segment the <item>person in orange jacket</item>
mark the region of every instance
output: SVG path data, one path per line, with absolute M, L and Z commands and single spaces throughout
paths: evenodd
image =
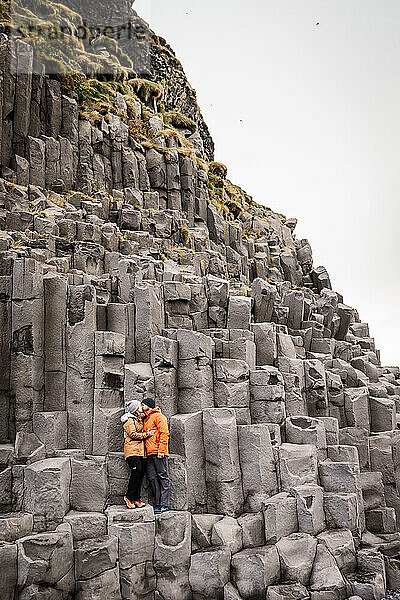
M 131 471 L 130 476 L 128 490 L 124 499 L 127 507 L 131 509 L 144 507 L 145 503 L 140 500 L 141 488 L 145 470 L 145 459 L 146 455 L 145 446 L 145 440 L 156 433 L 155 429 L 144 431 L 143 424 L 143 418 L 140 401 L 132 400 L 127 406 L 127 412 L 120 418 L 123 425 L 124 443 L 124 457 Z
M 169 452 L 168 448 L 169 432 L 167 419 L 156 405 L 154 399 L 147 398 L 142 401 L 142 408 L 144 415 L 144 421 L 143 423 L 145 432 L 153 430 L 157 432 L 151 437 L 145 439 L 145 444 L 147 456 L 146 463 L 146 472 L 155 500 L 154 513 L 159 514 L 169 511 L 170 492 L 170 488 L 168 466 L 168 460 Z

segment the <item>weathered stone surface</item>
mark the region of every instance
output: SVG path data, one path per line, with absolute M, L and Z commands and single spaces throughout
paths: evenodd
M 189 510 L 195 512 L 204 510 L 207 504 L 207 500 L 205 474 L 205 453 L 203 443 L 203 421 L 201 412 L 190 414 L 173 416 L 170 423 L 171 435 L 170 449 L 173 453 L 183 457 L 185 461 L 188 491 L 188 504 Z
M 90 600 L 101 595 L 104 595 L 111 600 L 121 600 L 120 583 L 120 579 L 118 567 L 114 567 L 113 569 L 107 570 L 97 576 L 87 580 L 77 581 L 76 590 L 76 596 L 77 600 Z
M 315 446 L 309 445 L 283 444 L 278 449 L 281 485 L 283 490 L 287 491 L 298 485 L 313 483 L 317 483 L 317 451 Z
M 264 507 L 265 537 L 267 543 L 276 543 L 280 539 L 298 531 L 297 500 L 285 491 L 270 498 L 265 502 Z
M 67 513 L 64 518 L 64 522 L 68 523 L 71 527 L 72 534 L 75 541 L 79 541 L 96 538 L 99 538 L 106 535 L 107 529 L 107 518 L 103 513 L 91 512 L 81 512 L 73 510 Z
M 204 514 L 192 514 L 192 550 L 194 551 L 203 548 L 208 548 L 212 545 L 211 541 L 211 537 L 214 525 L 224 517 L 222 515 Z
M 110 536 L 103 536 L 84 540 L 76 542 L 74 554 L 75 558 L 75 578 L 78 580 L 84 580 L 91 579 L 110 569 L 114 568 L 116 564 L 118 552 L 118 541 L 116 537 Z
M 71 459 L 72 474 L 70 492 L 70 496 L 71 508 L 78 511 L 99 512 L 103 511 L 106 505 L 107 489 L 106 464 L 103 457 L 91 457 L 90 459 L 84 460 Z
M 242 550 L 243 544 L 243 532 L 237 520 L 231 517 L 224 517 L 213 525 L 211 536 L 211 542 L 213 546 L 222 546 L 230 550 L 233 554 Z
M 328 549 L 335 559 L 339 569 L 342 574 L 355 572 L 357 567 L 356 554 L 353 537 L 350 530 L 342 529 L 344 530 L 338 530 L 326 531 L 319 534 L 318 539 L 325 544 Z
M 208 497 L 207 502 L 209 511 L 217 513 L 222 512 L 230 516 L 237 516 L 242 512 L 243 502 L 243 495 L 239 459 L 239 450 L 235 415 L 232 409 L 208 409 L 203 412 L 203 421 L 204 443 L 206 463 L 206 477 Z
M 2 514 L 0 517 L 0 541 L 11 543 L 21 537 L 24 537 L 32 533 L 33 525 L 33 515 L 30 513 L 15 513 Z
M 245 503 L 243 508 L 250 512 L 255 512 L 261 510 L 264 501 L 278 492 L 275 462 L 271 443 L 269 430 L 266 425 L 247 425 L 238 427 L 239 453 Z
M 301 533 L 296 533 L 283 538 L 277 542 L 276 547 L 279 555 L 283 580 L 296 581 L 308 587 L 309 584 L 317 548 L 317 540 L 309 535 Z
M 239 517 L 237 521 L 242 530 L 243 548 L 251 548 L 263 546 L 265 542 L 264 521 L 264 515 L 261 513 L 246 513 Z
M 153 560 L 155 531 L 154 515 L 152 520 L 137 521 L 121 520 L 115 521 L 108 525 L 108 533 L 118 538 L 119 542 L 119 547 L 120 569 L 127 569 Z M 131 515 L 135 519 L 140 519 L 139 515 Z M 146 518 L 144 514 L 141 518 Z M 127 513 L 127 517 L 131 516 Z
M 294 444 L 312 444 L 316 446 L 318 451 L 318 456 L 322 461 L 326 456 L 326 449 L 327 443 L 325 426 L 323 422 L 309 417 L 291 417 L 285 420 L 286 442 Z
M 262 547 L 245 550 L 232 556 L 232 578 L 242 598 L 246 600 L 265 598 L 266 588 L 279 580 L 280 576 L 280 564 L 278 554 L 276 547 L 273 546 L 269 547 Z
M 5 600 L 14 600 L 15 587 L 17 582 L 17 545 L 1 541 L 0 544 L 0 560 L 1 564 L 0 581 L 2 597 Z
M 320 486 L 313 484 L 308 484 L 294 487 L 292 491 L 297 503 L 297 513 L 300 532 L 308 533 L 315 536 L 326 528 L 323 500 L 324 492 Z
M 174 600 L 174 598 L 191 599 L 191 590 L 189 584 L 189 567 L 191 551 L 191 517 L 189 512 L 170 512 L 157 518 L 156 522 L 154 558 L 154 565 L 157 577 L 157 590 L 165 600 Z
M 308 590 L 303 585 L 298 583 L 292 584 L 285 584 L 274 586 L 270 586 L 268 587 L 266 599 L 269 600 L 308 600 L 310 597 Z
M 358 503 L 356 493 L 349 493 L 332 492 L 324 494 L 324 507 L 327 525 L 330 529 L 344 528 L 356 533 L 358 521 Z
M 277 352 L 276 329 L 275 324 L 271 323 L 259 323 L 252 326 L 255 336 L 257 363 L 257 365 L 273 365 L 275 360 L 277 357 Z
M 54 454 L 55 450 L 64 449 L 67 447 L 67 411 L 55 411 L 53 412 L 38 412 L 33 415 L 33 429 L 35 433 L 45 446 L 46 453 L 49 457 Z
M 54 585 L 61 581 L 69 572 L 73 570 L 73 557 L 72 536 L 68 524 L 64 524 L 59 526 L 55 532 L 38 534 L 22 538 L 17 542 L 18 552 L 18 586 L 23 587 L 31 584 L 40 583 Z M 71 593 L 72 589 L 67 590 Z
M 55 529 L 57 525 L 61 523 L 70 506 L 71 465 L 68 458 L 51 458 L 33 463 L 26 468 L 24 478 L 25 482 L 24 509 L 34 515 L 34 528 L 38 531 L 42 531 Z
M 193 594 L 193 598 L 197 600 L 205 600 L 208 598 L 215 598 L 215 600 L 223 600 L 224 596 L 224 586 L 230 579 L 230 568 L 231 554 L 229 551 L 216 548 L 205 552 L 199 552 L 191 556 L 191 561 L 189 575 L 190 584 Z
M 316 551 L 313 568 L 310 579 L 310 587 L 313 592 L 333 592 L 337 598 L 344 599 L 346 595 L 346 590 L 345 583 L 334 557 L 324 544 L 318 544 Z
M 184 413 L 191 413 L 213 406 L 213 376 L 211 364 L 213 343 L 211 338 L 200 333 L 193 332 L 182 330 L 177 331 L 177 339 L 179 346 L 179 356 L 178 379 L 179 397 L 178 404 L 179 412 Z

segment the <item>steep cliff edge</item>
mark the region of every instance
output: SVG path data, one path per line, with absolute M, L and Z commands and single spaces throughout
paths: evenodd
M 399 449 L 400 369 L 383 366 L 368 326 L 332 287 L 326 269 L 314 266 L 309 242 L 295 237 L 296 221 L 259 204 L 228 180 L 226 166 L 213 161 L 213 145 L 191 87 L 171 49 L 122 2 L 101 7 L 91 2 L 87 17 L 77 13 L 78 6 L 71 0 L 64 5 L 35 2 L 19 11 L 28 24 L 34 9 L 41 28 L 47 22 L 72 28 L 56 47 L 42 37 L 28 44 L 2 4 L 4 31 L 0 36 L 0 324 L 0 552 L 2 599 L 253 600 L 384 598 L 386 588 L 400 588 L 400 497 Z M 122 505 L 128 477 L 122 451 L 121 415 L 127 402 L 153 395 L 170 422 L 171 511 L 156 517 L 151 506 L 131 511 Z M 78 43 L 73 28 L 91 29 L 90 14 L 97 25 L 134 23 L 135 40 L 92 33 Z M 143 499 L 153 501 L 146 484 Z

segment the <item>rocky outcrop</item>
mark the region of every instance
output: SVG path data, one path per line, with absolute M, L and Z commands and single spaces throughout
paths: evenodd
M 10 68 L 11 57 L 34 63 L 32 48 L 2 35 L 1 85 L 0 274 L 0 553 L 2 598 L 194 600 L 287 599 L 338 600 L 353 597 L 382 599 L 386 589 L 399 587 L 400 439 L 397 424 L 400 407 L 400 369 L 383 366 L 368 326 L 332 287 L 326 269 L 314 266 L 309 241 L 295 238 L 295 221 L 248 201 L 239 214 L 225 213 L 211 199 L 206 165 L 178 152 L 173 137 L 159 140 L 166 152 L 138 144 L 126 123 L 113 113 L 96 125 L 78 116 L 77 101 L 61 93 L 58 82 L 41 74 L 23 75 Z M 171 512 L 155 517 L 146 485 L 143 496 L 151 505 L 132 511 L 122 505 L 128 474 L 122 451 L 121 415 L 126 402 L 153 395 L 171 423 Z M 152 122 L 163 132 L 162 118 Z

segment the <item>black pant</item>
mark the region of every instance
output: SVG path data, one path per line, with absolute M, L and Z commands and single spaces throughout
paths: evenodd
M 146 460 L 146 467 L 147 475 L 155 500 L 155 506 L 162 506 L 169 507 L 170 495 L 169 475 L 168 468 L 168 457 L 158 458 L 158 455 L 149 455 Z
M 131 471 L 126 497 L 132 502 L 140 500 L 141 490 L 144 474 L 144 458 L 137 456 L 131 456 L 127 457 L 126 461 Z

